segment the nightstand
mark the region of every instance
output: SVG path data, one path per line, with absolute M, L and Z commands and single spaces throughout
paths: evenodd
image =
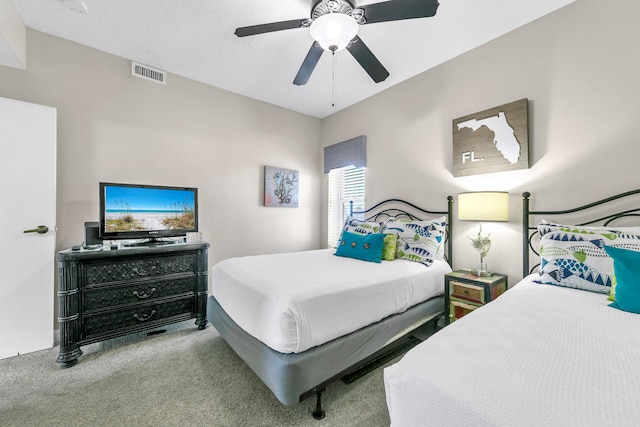
M 445 326 L 460 318 L 481 306 L 495 299 L 507 290 L 507 276 L 502 274 L 493 273 L 489 276 L 483 277 L 475 276 L 470 269 L 462 269 L 451 272 L 445 275 Z

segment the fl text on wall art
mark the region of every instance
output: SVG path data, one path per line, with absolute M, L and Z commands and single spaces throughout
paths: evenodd
M 286 169 L 269 166 L 265 166 L 264 173 L 264 205 L 268 207 L 298 207 L 299 177 L 299 172 L 296 170 Z
M 529 168 L 528 135 L 528 101 L 526 98 L 453 120 L 453 173 L 455 177 L 506 171 Z

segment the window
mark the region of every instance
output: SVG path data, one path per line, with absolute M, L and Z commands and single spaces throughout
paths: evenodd
M 329 173 L 328 198 L 328 232 L 327 241 L 328 247 L 334 247 L 336 244 L 346 217 L 350 215 L 350 201 L 353 201 L 354 211 L 362 211 L 366 208 L 364 207 L 365 193 L 365 167 L 346 166 L 341 168 L 332 169 Z
M 354 211 L 364 211 L 365 185 L 366 147 L 366 136 L 362 135 L 324 148 L 324 173 L 329 175 L 328 202 L 328 233 L 327 237 L 328 247 L 334 247 L 337 243 L 343 224 L 350 211 L 350 201 L 354 201 Z

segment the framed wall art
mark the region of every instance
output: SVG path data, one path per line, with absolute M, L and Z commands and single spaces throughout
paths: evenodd
M 269 207 L 298 207 L 299 185 L 299 171 L 269 166 L 265 166 L 264 171 L 264 206 Z
M 453 175 L 456 177 L 529 168 L 528 113 L 528 101 L 526 98 L 453 120 Z

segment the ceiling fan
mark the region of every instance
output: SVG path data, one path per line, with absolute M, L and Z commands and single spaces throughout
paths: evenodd
M 352 0 L 312 0 L 312 6 L 310 18 L 304 18 L 237 28 L 235 32 L 236 36 L 242 37 L 289 29 L 302 28 L 309 28 L 314 41 L 301 66 L 293 82 L 297 85 L 303 85 L 307 83 L 322 54 L 326 50 L 333 53 L 346 48 L 376 83 L 383 81 L 389 76 L 388 72 L 357 34 L 359 25 L 435 16 L 439 4 L 438 0 L 392 0 L 356 7 Z

